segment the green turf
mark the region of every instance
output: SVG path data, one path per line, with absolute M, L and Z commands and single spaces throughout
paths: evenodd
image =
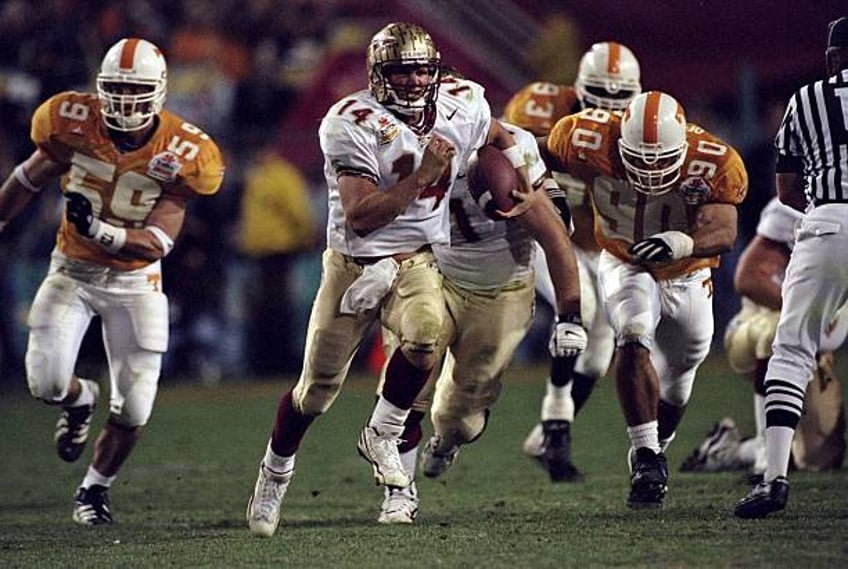
M 246 528 L 244 509 L 268 435 L 278 396 L 287 383 L 266 381 L 210 387 L 191 385 L 163 386 L 148 430 L 110 494 L 117 525 L 84 529 L 70 520 L 71 495 L 86 469 L 90 448 L 79 463 L 68 466 L 54 455 L 51 438 L 57 411 L 31 399 L 21 390 L 0 395 L 0 567 L 346 567 L 365 568 L 446 567 L 527 568 L 548 567 L 848 567 L 848 474 L 793 474 L 789 510 L 762 521 L 739 521 L 731 515 L 731 505 L 747 491 L 741 474 L 680 474 L 676 468 L 717 419 L 730 414 L 749 433 L 752 429 L 749 389 L 715 356 L 702 368 L 688 413 L 668 457 L 673 472 L 665 508 L 660 512 L 629 511 L 624 504 L 629 485 L 625 465 L 626 435 L 612 382 L 604 381 L 575 425 L 574 461 L 588 474 L 582 485 L 551 485 L 543 471 L 520 453 L 521 442 L 537 416 L 544 369 L 517 367 L 512 370 L 487 432 L 479 442 L 464 449 L 454 465 L 441 480 L 418 480 L 422 501 L 418 523 L 412 527 L 382 527 L 375 523 L 381 494 L 373 484 L 369 466 L 355 454 L 356 436 L 372 405 L 373 380 L 353 376 L 333 409 L 313 426 L 301 449 L 296 476 L 285 500 L 280 530 L 272 539 L 252 538 Z M 101 404 L 95 421 L 102 421 L 106 406 Z

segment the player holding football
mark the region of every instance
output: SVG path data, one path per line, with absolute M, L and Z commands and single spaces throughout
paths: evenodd
M 436 363 L 436 346 L 445 318 L 441 276 L 436 267 L 431 245 L 449 242 L 448 191 L 473 150 L 488 142 L 516 157 L 515 168 L 520 181 L 519 204 L 506 214 L 518 215 L 533 203 L 526 165 L 520 164 L 514 139 L 492 116 L 481 85 L 465 80 L 441 83 L 441 58 L 430 35 L 416 24 L 391 23 L 378 32 L 367 47 L 368 88 L 345 97 L 328 109 L 319 129 L 329 195 L 328 248 L 323 255 L 323 276 L 313 307 L 307 334 L 303 368 L 298 383 L 280 399 L 270 439 L 246 513 L 251 533 L 265 537 L 273 535 L 279 523 L 280 506 L 293 474 L 297 449 L 313 419 L 332 406 L 367 329 L 377 320 L 399 338 L 400 344 L 388 360 L 385 382 L 371 416 L 361 434 L 356 448 L 372 466 L 377 483 L 402 489 L 412 484 L 398 454 L 399 437 L 414 400 Z
M 54 437 L 59 457 L 70 462 L 77 460 L 84 449 L 100 388 L 96 382 L 73 375 L 79 346 L 93 316 L 100 315 L 110 375 L 110 415 L 95 444 L 93 460 L 75 496 L 73 520 L 86 526 L 113 522 L 108 491 L 139 438 L 153 408 L 163 355 L 168 343 L 168 301 L 162 290 L 161 259 L 171 251 L 184 221 L 187 201 L 194 196 L 216 194 L 225 172 L 220 152 L 211 138 L 195 126 L 164 110 L 167 82 L 166 60 L 159 48 L 144 39 L 121 39 L 106 52 L 97 79 L 97 94 L 65 92 L 48 99 L 33 114 L 31 135 L 37 150 L 15 169 L 0 188 L 0 227 L 13 218 L 47 183 L 60 176 L 66 203 L 48 273 L 33 302 L 28 321 L 30 332 L 26 361 L 27 381 L 32 395 L 48 403 L 63 406 Z
M 493 220 L 484 213 L 477 196 L 490 188 L 471 187 L 470 174 L 457 180 L 450 199 L 451 221 L 451 244 L 434 246 L 435 256 L 444 278 L 443 290 L 448 314 L 437 349 L 440 363 L 415 401 L 401 438 L 401 461 L 412 478 L 415 472 L 417 447 L 422 435 L 420 423 L 429 408 L 434 432 L 422 454 L 422 472 L 429 477 L 438 477 L 453 463 L 461 446 L 475 441 L 482 435 L 502 387 L 502 376 L 532 323 L 535 298 L 534 259 L 538 242 L 551 262 L 550 271 L 556 292 L 557 325 L 549 347 L 553 355 L 574 357 L 586 347 L 586 335 L 580 319 L 579 279 L 576 261 L 567 235 L 570 218 L 564 199 L 555 206 L 545 191 L 558 192 L 558 187 L 548 174 L 532 134 L 512 125 L 503 124 L 513 135 L 522 151 L 537 198 L 532 208 L 520 216 L 509 220 Z M 419 498 L 414 482 L 405 489 L 386 488 L 378 522 L 383 523 L 413 523 L 417 514 Z M 471 167 L 476 170 L 486 166 L 472 157 Z M 386 333 L 383 339 L 391 346 L 393 337 Z
M 571 423 L 587 400 L 598 379 L 607 372 L 614 350 L 614 335 L 603 310 L 598 308 L 597 276 L 600 249 L 595 241 L 593 213 L 584 182 L 564 173 L 554 172 L 555 178 L 564 192 L 573 218 L 575 230 L 572 236 L 580 272 L 582 315 L 589 332 L 588 348 L 577 358 L 553 358 L 541 409 L 541 419 L 528 436 L 524 444 L 524 452 L 540 461 L 554 482 L 569 482 L 581 480 L 582 476 L 571 460 Z M 620 43 L 610 41 L 595 43 L 581 58 L 574 87 L 542 82 L 531 83 L 514 95 L 505 108 L 504 119 L 539 136 L 546 136 L 555 122 L 562 117 L 591 107 L 621 112 L 641 90 L 639 62 L 630 49 Z M 536 259 L 537 291 L 553 307 L 554 293 L 547 271 L 544 254 L 540 252 Z
M 596 220 L 595 236 L 602 249 L 599 261 L 599 293 L 616 338 L 616 383 L 631 443 L 631 489 L 627 504 L 634 508 L 660 508 L 667 489 L 668 472 L 664 451 L 672 439 L 688 401 L 697 368 L 708 353 L 713 332 L 711 267 L 717 266 L 720 254 L 731 249 L 736 236 L 738 205 L 747 192 L 747 174 L 738 152 L 697 125 L 687 124 L 682 106 L 669 94 L 653 91 L 637 95 L 621 115 L 600 109 L 589 109 L 558 121 L 545 141 L 546 160 L 553 170 L 563 170 L 584 181 L 589 189 Z

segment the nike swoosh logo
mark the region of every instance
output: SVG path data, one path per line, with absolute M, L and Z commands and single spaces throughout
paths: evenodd
M 457 107 L 456 109 L 455 107 L 451 113 L 447 115 L 446 119 L 449 121 L 453 118 L 457 111 Z

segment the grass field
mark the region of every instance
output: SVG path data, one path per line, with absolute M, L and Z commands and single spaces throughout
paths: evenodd
M 626 436 L 612 381 L 604 381 L 575 425 L 574 460 L 588 476 L 582 485 L 551 485 L 545 473 L 520 453 L 521 440 L 537 418 L 543 368 L 513 368 L 484 438 L 465 449 L 443 480 L 420 479 L 421 511 L 416 526 L 384 527 L 375 522 L 382 493 L 373 484 L 369 466 L 355 454 L 355 440 L 373 402 L 373 380 L 353 376 L 333 409 L 313 426 L 301 449 L 296 475 L 284 503 L 281 528 L 269 541 L 250 536 L 245 525 L 244 509 L 268 435 L 277 399 L 286 382 L 229 383 L 216 387 L 182 384 L 162 387 L 150 427 L 110 493 L 117 523 L 109 527 L 83 528 L 70 521 L 71 497 L 90 459 L 90 448 L 79 463 L 68 465 L 54 455 L 51 438 L 57 411 L 33 400 L 21 389 L 0 396 L 0 567 L 323 567 L 390 568 L 469 567 L 506 568 L 581 567 L 848 567 L 848 474 L 793 474 L 789 510 L 765 520 L 741 521 L 731 515 L 732 504 L 747 491 L 742 474 L 680 474 L 676 467 L 719 418 L 730 414 L 747 433 L 752 430 L 750 390 L 715 356 L 702 368 L 688 413 L 668 456 L 673 472 L 664 509 L 657 512 L 628 510 L 624 503 L 629 486 L 625 462 Z M 101 404 L 95 421 L 102 422 L 106 406 Z

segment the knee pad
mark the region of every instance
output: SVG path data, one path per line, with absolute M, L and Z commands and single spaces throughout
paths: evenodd
M 295 387 L 292 394 L 292 406 L 300 413 L 307 416 L 317 416 L 326 412 L 332 405 L 340 391 L 341 384 L 327 382 L 313 381 L 309 385 L 299 382 Z
M 33 397 L 40 399 L 49 404 L 58 404 L 66 397 L 70 386 L 72 371 L 65 373 L 67 366 L 55 365 L 47 351 L 30 345 L 26 355 L 26 372 L 28 388 Z
M 729 322 L 724 338 L 724 346 L 730 367 L 737 373 L 744 374 L 753 372 L 756 367 L 757 360 L 767 359 L 772 355 L 771 347 L 775 334 L 779 317 L 779 312 L 760 307 L 753 308 L 749 306 L 744 308 Z

